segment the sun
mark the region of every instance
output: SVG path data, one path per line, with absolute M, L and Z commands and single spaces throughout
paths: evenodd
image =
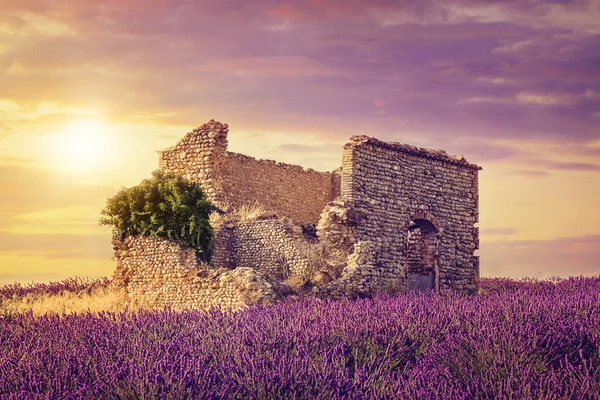
M 61 164 L 72 172 L 87 172 L 100 169 L 104 163 L 108 161 L 110 149 L 110 143 L 111 135 L 109 127 L 102 120 L 95 120 L 88 119 L 74 121 L 67 126 L 58 138 L 58 145 Z

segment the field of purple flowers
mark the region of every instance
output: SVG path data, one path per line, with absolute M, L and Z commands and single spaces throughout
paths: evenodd
M 77 293 L 85 293 L 92 294 L 96 289 L 108 287 L 112 280 L 106 278 L 94 279 L 94 280 L 79 278 L 68 278 L 62 281 L 46 283 L 32 283 L 23 285 L 18 283 L 0 286 L 0 300 L 21 297 L 28 295 L 55 295 L 66 292 Z
M 600 282 L 599 278 L 573 278 L 559 281 L 521 282 L 497 279 L 482 279 L 482 293 L 476 296 L 409 294 L 397 297 L 331 302 L 305 300 L 255 308 L 238 313 L 149 311 L 119 314 L 48 316 L 36 318 L 21 314 L 0 317 L 0 398 L 106 398 L 111 399 L 158 398 L 351 399 L 357 398 L 522 399 L 600 399 Z

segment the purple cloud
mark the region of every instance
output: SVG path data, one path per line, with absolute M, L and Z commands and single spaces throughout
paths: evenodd
M 512 170 L 514 171 L 509 171 L 509 173 L 519 175 L 534 177 L 546 177 L 550 175 L 549 173 L 545 171 L 527 170 Z
M 508 241 L 482 242 L 480 251 L 482 276 L 494 276 L 531 277 L 540 275 L 545 278 L 555 276 L 599 275 L 600 271 L 597 260 L 600 256 L 600 235 L 586 235 L 582 236 L 559 238 L 548 240 Z
M 563 162 L 541 159 L 520 159 L 519 164 L 531 166 L 538 167 L 550 170 L 559 170 L 582 171 L 596 171 L 600 170 L 600 165 L 590 163 L 570 162 Z
M 213 117 L 231 124 L 232 130 L 256 128 L 286 132 L 320 132 L 339 142 L 358 132 L 398 141 L 419 141 L 418 136 L 447 150 L 487 161 L 514 158 L 522 141 L 535 141 L 584 146 L 600 138 L 597 115 L 600 111 L 600 43 L 592 17 L 599 9 L 592 1 L 554 2 L 493 1 L 483 4 L 469 0 L 433 1 L 265 1 L 249 4 L 231 0 L 210 4 L 187 1 L 105 1 L 90 3 L 28 1 L 17 4 L 0 0 L 17 31 L 29 32 L 27 36 L 6 37 L 7 48 L 0 54 L 2 96 L 24 102 L 55 101 L 98 108 L 117 121 L 137 121 L 139 114 L 154 116 L 155 122 L 193 127 Z M 40 33 L 24 11 L 71 29 L 76 34 L 54 35 Z M 25 75 L 8 74 L 8 67 L 17 63 L 32 73 Z M 484 143 L 510 138 L 515 148 Z
M 549 16 L 554 3 L 496 2 L 503 12 L 521 18 L 489 22 L 479 14 L 473 17 L 474 3 L 468 1 L 440 2 L 345 2 L 291 2 L 265 1 L 253 6 L 241 6 L 233 0 L 209 6 L 191 2 L 167 3 L 155 1 L 149 3 L 129 2 L 123 5 L 110 2 L 74 6 L 60 1 L 54 6 L 39 2 L 28 2 L 16 8 L 49 13 L 81 34 L 67 37 L 39 37 L 14 47 L 3 55 L 4 61 L 18 61 L 27 66 L 38 66 L 40 71 L 32 77 L 7 80 L 7 95 L 63 99 L 72 103 L 85 96 L 124 119 L 142 109 L 157 112 L 174 111 L 166 120 L 192 125 L 198 124 L 197 110 L 201 108 L 210 112 L 227 109 L 241 122 L 293 125 L 304 116 L 304 127 L 308 128 L 338 126 L 341 121 L 359 130 L 367 126 L 383 131 L 418 130 L 438 139 L 459 132 L 475 137 L 545 138 L 560 141 L 568 134 L 571 140 L 585 142 L 599 136 L 592 116 L 599 104 L 597 99 L 583 96 L 588 90 L 599 91 L 597 36 L 568 30 L 549 19 L 544 26 L 528 24 L 521 17 Z M 592 6 L 579 2 L 560 4 L 566 10 L 584 13 Z M 403 24 L 381 21 L 383 15 L 404 15 Z M 330 118 L 328 126 L 305 118 Z M 275 28 L 289 20 L 288 28 Z M 43 71 L 66 69 L 64 73 Z M 58 14 L 68 8 L 69 14 Z

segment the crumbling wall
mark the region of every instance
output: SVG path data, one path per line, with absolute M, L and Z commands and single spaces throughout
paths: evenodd
M 262 273 L 266 276 L 275 279 L 283 280 L 292 275 L 304 276 L 310 272 L 310 261 L 309 256 L 306 252 L 306 239 L 303 235 L 301 227 L 286 219 L 267 219 L 253 221 L 228 224 L 218 229 L 215 236 L 217 241 L 215 247 L 220 248 L 222 252 L 217 257 L 213 257 L 212 264 L 216 267 L 224 267 L 241 266 L 250 267 Z M 224 252 L 225 247 L 228 251 Z
M 212 120 L 189 132 L 175 145 L 171 148 L 159 151 L 159 168 L 166 171 L 170 171 L 200 185 L 202 189 L 209 199 L 214 202 L 222 201 L 223 192 L 221 182 L 222 171 L 228 142 L 227 138 L 228 130 L 228 125 Z
M 213 251 L 211 259 L 211 263 L 214 267 L 232 269 L 236 267 L 234 240 L 235 242 L 234 229 L 234 225 L 232 224 L 229 226 L 224 226 L 214 229 L 213 244 Z
M 173 147 L 160 152 L 160 168 L 172 171 L 200 184 L 211 200 L 236 207 L 259 202 L 266 209 L 291 218 L 294 222 L 307 225 L 316 223 L 323 258 L 338 258 L 322 269 L 323 285 L 315 290 L 321 295 L 341 296 L 344 291 L 356 295 L 367 295 L 374 292 L 406 290 L 410 287 L 409 277 L 412 273 L 419 289 L 423 279 L 431 279 L 430 287 L 440 291 L 451 289 L 475 292 L 479 283 L 479 258 L 473 254 L 479 246 L 478 211 L 478 166 L 467 162 L 462 156 L 449 156 L 444 150 L 436 151 L 398 143 L 388 143 L 364 136 L 355 136 L 344 146 L 341 169 L 328 173 L 227 152 L 228 125 L 211 120 L 188 134 Z M 312 267 L 310 260 L 300 249 L 308 242 L 298 236 L 299 225 L 292 229 L 274 221 L 258 221 L 252 223 L 227 226 L 217 231 L 213 264 L 228 269 L 238 266 L 252 267 L 266 279 L 293 274 L 303 274 Z
M 228 125 L 212 120 L 187 134 L 174 146 L 159 152 L 159 165 L 161 169 L 172 171 L 200 184 L 203 190 L 212 201 L 229 203 L 235 207 L 257 203 L 262 204 L 266 209 L 289 217 L 298 222 L 306 224 L 316 224 L 322 209 L 327 203 L 340 195 L 341 178 L 339 173 L 321 172 L 295 165 L 286 164 L 269 160 L 258 160 L 252 157 L 236 153 L 227 152 Z
M 362 212 L 364 217 L 357 224 L 355 230 L 356 241 L 373 242 L 377 250 L 374 262 L 384 271 L 388 271 L 404 280 L 407 267 L 408 235 L 409 226 L 417 221 L 434 229 L 436 247 L 429 262 L 434 263 L 436 287 L 443 291 L 450 288 L 458 290 L 473 291 L 477 289 L 479 274 L 479 259 L 472 254 L 479 247 L 478 228 L 473 226 L 478 220 L 478 171 L 481 167 L 468 163 L 464 158 L 449 156 L 443 151 L 434 151 L 396 143 L 388 143 L 364 136 L 355 136 L 343 149 L 342 192 L 343 200 Z
M 359 241 L 353 245 L 353 250 L 348 257 L 347 261 L 347 265 L 343 270 L 340 278 L 336 279 L 325 285 L 313 288 L 313 291 L 317 297 L 334 299 L 347 298 L 369 297 L 376 293 L 386 292 L 391 294 L 405 291 L 405 275 L 402 270 L 391 266 L 382 265 L 377 262 L 377 256 L 380 251 L 380 245 L 372 241 Z
M 296 221 L 307 224 L 316 224 L 323 207 L 336 196 L 335 185 L 342 183 L 335 180 L 333 173 L 325 172 L 319 172 L 299 166 L 286 164 L 269 160 L 259 160 L 245 155 L 234 153 L 228 153 L 222 171 L 222 180 L 224 199 L 235 206 L 257 203 L 264 205 L 266 209 L 291 218 Z
M 198 263 L 194 249 L 186 248 L 173 241 L 154 237 L 130 236 L 121 241 L 113 240 L 116 251 L 117 266 L 113 278 L 114 283 L 125 288 L 130 299 L 154 307 L 170 307 L 177 310 L 188 309 L 209 309 L 213 307 L 235 310 L 255 304 L 271 304 L 281 299 L 282 295 L 289 293 L 288 288 L 266 277 L 259 271 L 246 267 L 231 269 L 211 269 Z
M 339 167 L 339 168 L 333 171 L 332 170 L 333 185 L 333 189 L 332 198 L 334 201 L 339 200 L 341 200 L 342 194 L 341 190 L 342 172 L 342 167 Z
M 322 246 L 323 257 L 327 265 L 322 269 L 332 278 L 339 278 L 348 261 L 348 256 L 353 252 L 356 241 L 356 235 L 355 228 L 356 224 L 362 215 L 348 204 L 341 201 L 334 201 L 329 203 L 323 210 L 316 228 L 316 234 Z

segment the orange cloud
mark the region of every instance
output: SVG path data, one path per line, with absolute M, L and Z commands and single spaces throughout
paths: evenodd
M 269 15 L 270 14 L 283 18 L 287 18 L 301 20 L 305 18 L 304 12 L 295 5 L 289 3 L 285 3 L 274 8 L 269 11 Z

